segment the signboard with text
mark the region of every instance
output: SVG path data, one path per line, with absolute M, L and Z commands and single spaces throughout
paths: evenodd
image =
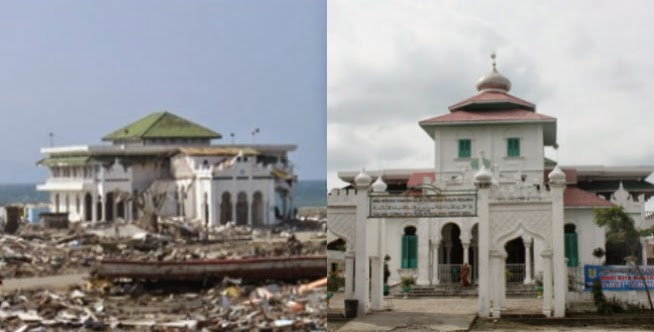
M 586 290 L 591 290 L 595 281 L 601 279 L 603 290 L 609 290 L 613 291 L 620 290 L 644 290 L 643 278 L 638 273 L 634 267 L 621 265 L 611 265 L 607 266 L 591 265 L 584 265 L 585 286 Z M 643 276 L 647 283 L 648 288 L 654 289 L 654 267 L 650 266 L 640 266 Z
M 476 216 L 477 204 L 477 198 L 476 193 L 459 193 L 455 194 L 423 195 L 412 196 L 396 195 L 370 196 L 370 218 L 419 218 L 442 217 L 469 217 Z

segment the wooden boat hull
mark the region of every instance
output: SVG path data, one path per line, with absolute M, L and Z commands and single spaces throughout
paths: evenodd
M 326 256 L 292 256 L 288 257 L 258 258 L 219 260 L 197 260 L 160 262 L 117 260 L 105 260 L 101 261 L 96 271 L 96 277 L 111 279 L 124 278 L 155 280 L 196 280 L 221 279 L 225 277 L 240 278 L 251 281 L 264 280 L 286 280 L 315 279 L 325 277 L 327 269 Z

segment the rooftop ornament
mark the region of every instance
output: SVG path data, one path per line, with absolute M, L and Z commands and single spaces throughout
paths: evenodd
M 371 177 L 366 173 L 365 174 L 365 169 L 362 168 L 361 172 L 356 176 L 354 180 L 356 188 L 359 189 L 364 189 L 369 187 L 372 181 Z
M 511 83 L 509 79 L 499 73 L 496 68 L 496 63 L 495 61 L 496 57 L 496 53 L 491 53 L 492 64 L 493 68 L 490 72 L 481 78 L 480 78 L 476 86 L 478 91 L 489 90 L 498 90 L 502 92 L 509 92 L 511 88 Z

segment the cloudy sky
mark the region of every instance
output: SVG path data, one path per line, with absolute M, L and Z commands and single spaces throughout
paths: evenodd
M 0 1 L 0 109 L 2 113 L 0 135 L 0 183 L 42 182 L 47 174 L 35 164 L 41 157 L 39 149 L 50 144 L 48 133 L 53 132 L 55 145 L 84 144 L 101 144 L 101 137 L 154 111 L 167 110 L 223 133 L 223 143 L 230 143 L 229 133 L 235 132 L 237 143 L 252 143 L 252 129 L 261 128 L 255 142 L 297 144 L 299 149 L 290 156 L 301 179 L 325 179 L 326 160 L 326 5 L 324 0 L 207 0 L 179 1 L 173 0 L 111 1 L 61 0 L 55 1 Z
M 476 93 L 475 82 L 491 69 L 490 52 L 497 52 L 498 70 L 513 82 L 511 94 L 535 103 L 538 112 L 558 118 L 559 161 L 564 164 L 654 165 L 654 138 L 652 134 L 654 95 L 654 45 L 651 36 L 651 14 L 654 4 L 648 1 L 630 1 L 628 6 L 609 1 L 492 1 L 443 1 L 331 0 L 328 4 L 327 36 L 328 50 L 328 78 L 327 87 L 328 109 L 328 187 L 342 186 L 335 174 L 337 170 L 357 170 L 361 168 L 433 167 L 433 142 L 418 125 L 418 121 L 448 113 L 447 107 Z M 552 150 L 546 156 L 555 157 Z

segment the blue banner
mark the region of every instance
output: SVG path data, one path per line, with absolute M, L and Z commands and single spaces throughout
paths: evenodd
M 593 285 L 596 280 L 601 279 L 603 290 L 620 291 L 645 290 L 643 279 L 639 274 L 634 266 L 615 265 L 605 266 L 593 265 L 584 265 L 585 286 L 586 290 L 591 290 Z M 640 269 L 649 289 L 654 289 L 654 267 L 650 266 L 641 266 Z

